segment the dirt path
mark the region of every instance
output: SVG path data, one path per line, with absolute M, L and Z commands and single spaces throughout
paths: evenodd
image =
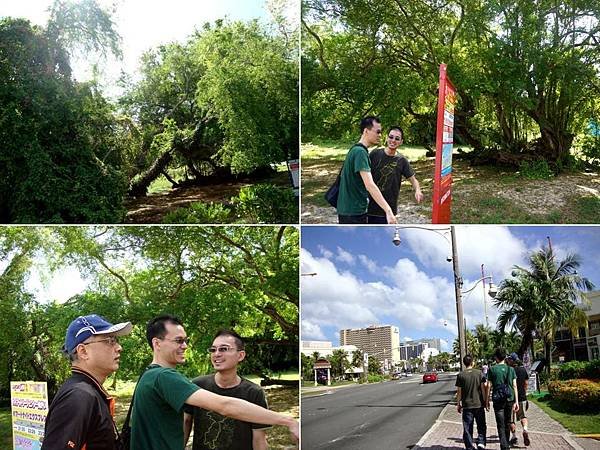
M 473 167 L 463 160 L 454 160 L 453 165 L 453 190 L 452 223 L 597 223 L 600 211 L 590 211 L 590 207 L 600 210 L 600 174 L 595 172 L 582 172 L 563 174 L 548 180 L 530 180 L 511 172 L 493 167 Z M 327 206 L 322 197 L 324 192 L 336 178 L 340 162 L 303 160 L 302 169 L 302 201 L 301 222 L 306 224 L 323 223 L 338 223 L 335 209 Z M 411 163 L 421 185 L 425 200 L 421 205 L 415 204 L 410 183 L 402 182 L 397 218 L 399 223 L 430 223 L 431 213 L 432 181 L 434 162 L 432 157 Z
M 251 179 L 243 179 L 216 184 L 175 188 L 167 192 L 149 195 L 145 197 L 128 199 L 125 203 L 127 211 L 125 223 L 149 224 L 162 223 L 163 219 L 166 214 L 179 208 L 184 208 L 195 202 L 202 202 L 229 203 L 232 197 L 237 196 L 241 188 L 259 183 L 271 183 L 281 186 L 289 186 L 288 174 L 284 172 L 261 180 Z

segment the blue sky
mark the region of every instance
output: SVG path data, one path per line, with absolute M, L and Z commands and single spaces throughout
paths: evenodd
M 457 332 L 456 311 L 452 265 L 447 259 L 451 253 L 449 233 L 436 234 L 430 231 L 415 229 L 400 229 L 401 245 L 397 247 L 391 243 L 395 227 L 340 227 L 302 226 L 301 273 L 316 273 L 316 276 L 301 276 L 301 319 L 303 340 L 329 340 L 339 345 L 339 329 L 363 327 L 374 324 L 399 326 L 401 339 L 433 337 L 441 338 L 446 349 L 450 349 Z M 527 266 L 527 254 L 548 244 L 548 235 L 559 258 L 563 258 L 567 253 L 578 253 L 582 262 L 579 273 L 588 278 L 600 289 L 600 227 L 572 226 L 541 227 L 534 226 L 455 226 L 460 269 L 464 282 L 463 291 L 470 289 L 481 277 L 481 264 L 484 264 L 485 276 L 492 275 L 495 285 L 510 276 L 514 264 Z M 480 282 L 471 293 L 463 295 L 464 312 L 468 329 L 485 322 L 483 286 Z M 494 308 L 490 297 L 486 295 L 489 326 L 495 326 L 498 311 Z

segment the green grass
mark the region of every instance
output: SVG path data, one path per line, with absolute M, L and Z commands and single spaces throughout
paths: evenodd
M 11 412 L 10 408 L 0 408 L 0 448 L 8 449 L 12 448 L 12 433 Z
M 541 408 L 552 418 L 557 421 L 571 432 L 575 434 L 596 434 L 600 433 L 600 413 L 584 412 L 578 409 L 559 402 L 550 398 L 547 392 L 542 391 L 540 394 L 533 394 L 530 398 L 533 402 Z

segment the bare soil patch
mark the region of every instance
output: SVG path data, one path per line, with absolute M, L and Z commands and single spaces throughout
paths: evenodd
M 506 169 L 486 166 L 474 167 L 464 160 L 454 159 L 453 164 L 453 188 L 452 223 L 597 223 L 599 211 L 586 211 L 587 204 L 592 208 L 600 204 L 600 174 L 596 172 L 570 172 L 545 180 L 530 180 Z M 302 199 L 301 222 L 306 224 L 321 223 L 337 223 L 336 210 L 327 205 L 322 195 L 333 182 L 339 171 L 343 155 L 338 159 L 319 160 L 307 158 L 302 160 Z M 431 223 L 431 201 L 433 189 L 434 158 L 425 158 L 411 163 L 421 186 L 425 198 L 422 204 L 417 205 L 413 197 L 412 188 L 408 182 L 403 182 L 400 194 L 397 218 L 399 223 Z M 584 198 L 591 201 L 581 202 Z

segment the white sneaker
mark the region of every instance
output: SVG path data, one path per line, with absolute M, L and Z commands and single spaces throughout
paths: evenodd
M 478 450 L 479 449 L 483 449 L 481 450 L 485 449 L 485 445 L 480 443 L 480 444 L 477 445 Z

